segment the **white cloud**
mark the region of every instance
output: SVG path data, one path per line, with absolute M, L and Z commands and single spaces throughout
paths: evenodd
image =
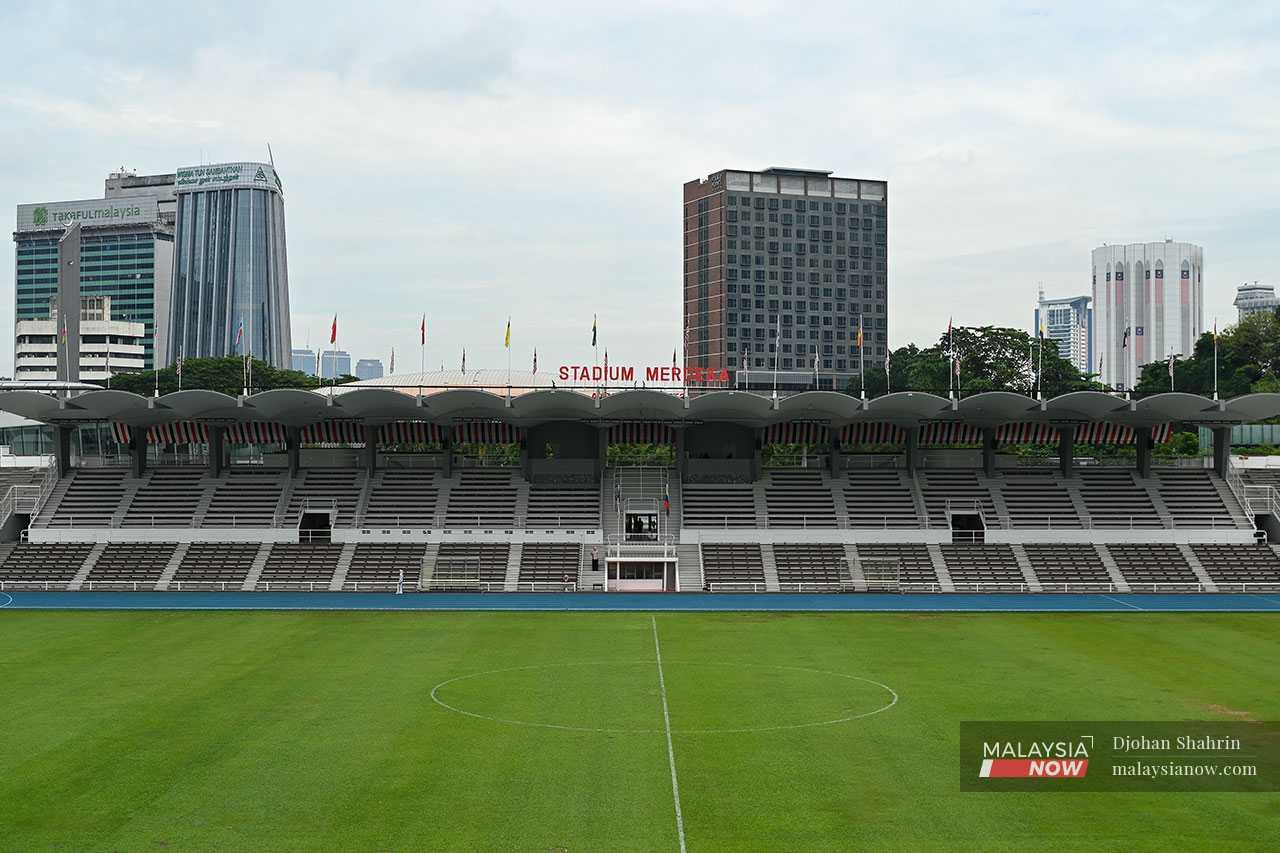
M 203 160 L 259 158 L 271 142 L 285 184 L 295 341 L 325 339 L 333 312 L 341 314 L 343 345 L 357 357 L 416 352 L 419 313 L 431 317 L 430 363 L 453 363 L 465 343 L 472 364 L 505 364 L 500 333 L 512 314 L 518 364 L 535 344 L 545 365 L 585 357 L 593 311 L 615 359 L 665 362 L 680 333 L 680 183 L 723 167 L 803 166 L 890 180 L 891 341 L 932 340 L 951 314 L 965 322 L 1028 326 L 1037 280 L 1053 293 L 1088 290 L 1088 252 L 1095 244 L 1177 236 L 1206 246 L 1207 316 L 1228 317 L 1235 284 L 1256 278 L 1274 281 L 1280 151 L 1272 145 L 1280 115 L 1267 107 L 1280 87 L 1280 42 L 1274 7 L 1260 3 L 1223 13 L 1191 2 L 1154 14 L 1143 4 L 1064 7 L 995 4 L 926 8 L 834 3 L 805 6 L 764 2 L 700 9 L 668 2 L 616 8 L 584 3 L 492 4 L 474 7 L 408 4 L 353 13 L 350 6 L 246 5 L 210 13 L 171 11 L 159 22 L 122 25 L 110 11 L 55 4 L 0 12 L 0 24 L 25 34 L 0 61 L 11 85 L 1 100 L 0 171 L 6 204 L 92 194 L 108 171 L 122 164 L 153 172 Z M 12 290 L 0 303 L 0 321 L 12 319 Z M 4 244 L 0 267 L 12 270 L 12 243 Z M 8 371 L 12 352 L 0 346 L 0 372 Z

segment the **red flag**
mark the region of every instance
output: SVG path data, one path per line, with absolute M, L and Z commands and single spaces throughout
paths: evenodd
M 425 315 L 423 314 L 421 323 L 420 330 L 421 345 L 425 345 L 426 332 Z
M 335 313 L 332 323 L 331 332 L 330 343 L 335 345 L 337 337 L 337 318 Z

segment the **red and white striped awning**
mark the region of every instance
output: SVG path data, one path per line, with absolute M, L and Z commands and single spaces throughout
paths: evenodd
M 395 422 L 382 425 L 379 429 L 379 442 L 384 445 L 405 444 L 417 444 L 440 443 L 443 439 L 443 431 L 441 427 L 435 424 L 417 421 Z
M 456 423 L 452 429 L 452 436 L 454 444 L 508 444 L 518 442 L 522 436 L 522 430 L 509 424 L 490 421 Z
M 635 421 L 615 424 L 609 427 L 609 442 L 619 444 L 637 444 L 674 445 L 674 431 L 670 425 L 658 422 Z
M 190 421 L 180 421 L 175 423 L 152 426 L 148 431 L 148 443 L 153 444 L 203 444 L 208 442 L 208 428 L 206 424 Z
M 978 427 L 956 422 L 935 422 L 922 425 L 919 443 L 923 446 L 959 444 L 977 444 L 981 442 L 981 431 Z M 1058 428 L 1051 424 L 1024 422 L 1001 425 L 996 428 L 996 441 L 1001 444 L 1052 444 L 1058 441 Z M 897 444 L 905 441 L 905 430 L 892 424 L 878 423 L 863 423 L 846 426 L 841 433 L 841 444 Z M 1103 423 L 1078 424 L 1075 439 L 1076 443 L 1102 445 L 1129 445 L 1136 441 L 1133 427 Z M 1166 443 L 1171 436 L 1172 424 L 1162 424 L 1153 429 L 1153 442 Z
M 286 440 L 285 428 L 281 424 L 272 422 L 231 423 L 227 426 L 226 441 L 232 444 L 283 444 Z
M 321 444 L 328 445 L 365 445 L 364 425 L 358 421 L 352 420 L 332 420 L 309 425 L 302 427 L 300 431 L 300 440 L 302 444 L 313 445 Z
M 825 424 L 816 422 L 795 421 L 771 425 L 766 429 L 765 444 L 797 444 L 824 445 L 829 442 L 829 427 Z

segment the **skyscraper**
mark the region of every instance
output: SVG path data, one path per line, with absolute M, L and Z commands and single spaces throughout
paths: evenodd
M 143 323 L 143 367 L 150 369 L 156 363 L 164 363 L 166 322 L 173 253 L 174 178 L 173 174 L 139 175 L 122 170 L 106 177 L 104 198 L 18 205 L 15 235 L 15 322 L 50 319 L 50 300 L 58 295 L 58 244 L 70 225 L 80 224 L 79 248 L 80 292 L 86 297 L 108 297 L 112 321 Z M 23 353 L 15 351 L 15 370 L 22 360 Z M 70 313 L 73 326 L 78 312 Z M 71 304 L 80 304 L 78 295 Z
M 232 163 L 181 168 L 176 171 L 177 206 L 171 304 L 169 315 L 170 343 L 168 359 L 248 354 L 282 368 L 291 364 L 290 319 L 283 194 L 274 166 L 262 163 Z
M 1242 284 L 1237 289 L 1237 294 L 1233 303 L 1238 310 L 1238 319 L 1242 319 L 1251 314 L 1266 311 L 1273 311 L 1280 306 L 1280 299 L 1278 299 L 1273 285 L 1265 285 L 1255 281 L 1251 284 Z
M 380 359 L 372 358 L 367 358 L 358 360 L 355 367 L 354 375 L 360 380 L 364 380 L 380 378 L 384 375 L 384 370 L 383 365 Z
M 1103 246 L 1092 251 L 1092 283 L 1095 320 L 1093 358 L 1102 360 L 1101 382 L 1117 389 L 1132 389 L 1145 364 L 1192 353 L 1195 341 L 1203 330 L 1203 249 L 1195 244 L 1169 241 Z
M 860 316 L 864 327 L 864 354 L 868 367 L 882 363 L 887 342 L 887 184 L 883 181 L 832 177 L 832 172 L 774 167 L 760 172 L 722 170 L 683 186 L 684 262 L 683 289 L 685 366 L 729 370 L 737 379 L 744 369 L 763 378 L 777 368 L 780 387 L 799 389 L 817 386 L 843 388 L 859 374 L 857 335 Z
M 1096 372 L 1097 367 L 1091 347 L 1093 322 L 1093 312 L 1090 306 L 1091 296 L 1081 296 L 1057 299 L 1047 299 L 1041 289 L 1033 320 L 1033 337 L 1043 325 L 1045 338 L 1056 343 L 1061 357 L 1069 361 L 1082 373 Z

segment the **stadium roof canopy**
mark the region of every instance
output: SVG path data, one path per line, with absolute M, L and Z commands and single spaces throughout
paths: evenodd
M 290 426 L 304 426 L 330 420 L 355 420 L 372 424 L 417 420 L 441 424 L 477 420 L 496 420 L 524 427 L 552 421 L 660 421 L 673 423 L 726 422 L 758 427 L 793 421 L 816 421 L 838 426 L 861 422 L 882 422 L 907 427 L 934 421 L 955 421 L 984 427 L 1011 423 L 1110 423 L 1141 428 L 1175 421 L 1209 426 L 1248 423 L 1280 416 L 1280 393 L 1259 393 L 1222 401 L 1185 393 L 1164 393 L 1133 400 L 1102 392 L 1077 392 L 1042 401 L 1011 392 L 988 392 L 956 400 L 920 392 L 897 392 L 866 401 L 838 392 L 813 391 L 775 399 L 757 392 L 711 391 L 687 398 L 665 390 L 627 389 L 596 397 L 589 389 L 551 388 L 522 389 L 509 395 L 481 386 L 436 390 L 383 383 L 383 387 L 355 384 L 319 391 L 280 389 L 236 397 L 205 390 L 187 390 L 153 398 L 114 390 L 96 390 L 61 399 L 48 393 L 28 390 L 0 391 L 0 410 L 45 423 L 115 421 L 138 427 L 189 421 L 214 423 L 275 422 Z

